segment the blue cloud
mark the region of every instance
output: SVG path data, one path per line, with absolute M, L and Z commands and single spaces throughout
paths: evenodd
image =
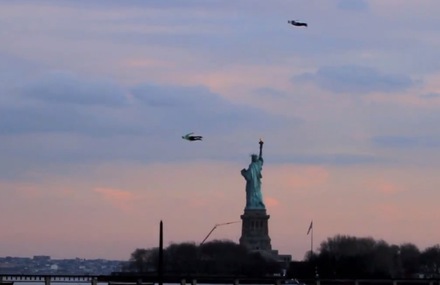
M 380 147 L 389 148 L 436 148 L 440 147 L 440 139 L 432 137 L 408 136 L 377 136 L 372 138 L 373 144 Z
M 297 81 L 308 81 L 312 82 L 321 88 L 336 93 L 359 93 L 364 94 L 374 92 L 392 92 L 406 90 L 416 83 L 408 76 L 396 74 L 385 74 L 369 67 L 350 65 L 345 65 L 343 66 L 335 66 L 323 67 L 314 73 L 306 73 L 296 77 L 292 80 Z
M 240 150 L 249 148 L 244 146 L 250 138 L 254 139 L 256 149 L 259 136 L 287 127 L 293 128 L 300 121 L 268 113 L 260 109 L 245 105 L 234 104 L 203 86 L 154 85 L 146 84 L 125 88 L 110 82 L 106 87 L 106 80 L 94 85 L 94 79 L 88 79 L 64 80 L 71 89 L 65 97 L 63 86 L 50 76 L 48 80 L 33 80 L 30 84 L 23 80 L 24 88 L 14 89 L 12 96 L 0 97 L 0 112 L 2 116 L 0 123 L 0 155 L 4 164 L 0 164 L 0 170 L 5 165 L 14 168 L 2 173 L 10 177 L 19 176 L 27 170 L 39 165 L 56 170 L 59 164 L 87 164 L 97 161 L 113 161 L 120 160 L 147 163 L 153 161 L 174 161 L 200 159 L 225 160 L 233 160 L 242 155 Z M 192 131 L 205 136 L 203 144 L 193 144 L 184 142 L 179 136 Z M 118 91 L 101 97 L 99 90 L 110 90 L 114 85 Z M 131 95 L 131 101 L 126 103 L 123 94 Z M 77 97 L 75 91 L 84 92 Z M 193 152 L 196 145 L 198 152 Z
M 286 156 L 280 155 L 274 155 L 269 159 L 273 163 L 283 163 L 306 164 L 334 165 L 353 165 L 364 164 L 377 163 L 381 159 L 373 155 L 354 154 L 342 153 L 334 153 L 332 154 L 327 154 L 305 155 L 290 155 Z
M 0 120 L 0 135 L 8 135 L 32 133 L 72 133 L 83 134 L 91 136 L 105 136 L 127 134 L 136 134 L 140 132 L 136 125 L 131 125 L 129 121 L 125 121 L 119 118 L 114 113 L 103 110 L 98 111 L 76 108 L 72 108 L 72 106 L 54 106 L 39 104 L 37 105 L 0 106 L 0 112 L 2 115 L 2 120 Z
M 427 100 L 436 99 L 440 98 L 440 93 L 429 93 L 421 95 L 421 99 L 422 98 Z
M 107 136 L 117 134 L 134 134 L 139 133 L 139 128 L 128 119 L 122 116 L 123 110 L 129 106 L 128 102 L 121 87 L 106 80 L 97 80 L 81 78 L 66 72 L 49 73 L 39 78 L 27 79 L 27 77 L 15 77 L 14 83 L 6 82 L 3 86 L 8 92 L 0 93 L 0 112 L 2 116 L 0 123 L 0 135 L 8 135 L 32 133 L 73 133 L 94 136 Z
M 166 85 L 144 84 L 132 88 L 132 94 L 140 101 L 154 107 L 172 107 L 181 108 L 208 107 L 218 106 L 216 104 L 223 104 L 226 102 L 221 97 L 213 93 L 203 86 L 176 86 Z
M 198 129 L 211 134 L 221 131 L 227 133 L 241 128 L 260 131 L 280 128 L 296 121 L 272 114 L 251 106 L 235 104 L 212 92 L 204 86 L 189 86 L 142 84 L 128 88 L 106 79 L 84 78 L 68 72 L 51 72 L 37 78 L 20 77 L 16 76 L 13 84 L 7 79 L 1 87 L 9 92 L 0 92 L 0 110 L 2 117 L 0 124 L 0 134 L 51 133 L 74 133 L 95 136 L 124 135 L 138 135 L 157 132 L 172 133 Z M 127 100 L 130 92 L 134 100 Z
M 368 9 L 368 3 L 364 0 L 339 0 L 337 7 L 344 10 L 348 10 L 353 11 L 353 10 L 357 11 L 366 10 Z
M 282 91 L 269 87 L 263 87 L 255 90 L 254 89 L 254 93 L 258 96 L 270 98 L 285 98 L 287 94 Z
M 88 80 L 84 78 L 80 78 L 71 73 L 63 72 L 52 72 L 54 73 L 47 74 L 43 77 L 25 84 L 21 91 L 21 94 L 30 98 L 48 102 L 64 104 L 91 105 L 100 105 L 112 107 L 122 106 L 128 102 L 124 95 L 122 89 L 118 86 L 108 81 L 102 80 Z
M 145 105 L 146 111 L 158 122 L 155 127 L 170 130 L 185 130 L 198 129 L 209 133 L 221 131 L 223 132 L 238 129 L 266 131 L 284 127 L 288 124 L 293 124 L 298 121 L 287 119 L 282 116 L 275 116 L 254 107 L 232 103 L 202 86 L 182 86 L 160 85 L 144 84 L 134 87 L 131 91 L 135 99 Z

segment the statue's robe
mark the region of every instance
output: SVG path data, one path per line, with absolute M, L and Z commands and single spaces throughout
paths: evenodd
M 261 189 L 262 167 L 264 162 L 262 157 L 259 157 L 257 160 L 252 162 L 247 170 L 243 170 L 241 174 L 242 174 L 246 181 L 246 209 L 265 209 L 265 206 L 263 200 Z

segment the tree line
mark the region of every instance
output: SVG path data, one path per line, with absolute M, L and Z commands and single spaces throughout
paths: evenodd
M 176 275 L 215 275 L 254 276 L 264 276 L 282 273 L 283 268 L 288 268 L 286 277 L 301 278 L 348 278 L 352 279 L 363 278 L 413 278 L 417 277 L 432 278 L 440 278 L 440 245 L 435 245 L 422 250 L 412 243 L 404 243 L 399 245 L 389 244 L 382 240 L 376 240 L 370 237 L 357 237 L 342 235 L 337 235 L 322 242 L 316 252 L 308 252 L 302 261 L 291 262 L 288 266 L 271 255 L 261 251 L 252 251 L 234 242 L 227 240 L 216 240 L 199 245 L 192 242 L 178 243 L 171 244 L 163 250 L 163 268 L 165 274 Z M 131 272 L 147 274 L 157 272 L 159 248 L 141 249 L 135 250 L 124 268 L 124 272 Z
M 337 235 L 322 242 L 317 253 L 308 253 L 304 259 L 308 265 L 308 275 L 317 274 L 322 278 L 434 278 L 440 278 L 440 247 L 438 244 L 421 250 L 415 245 L 411 243 L 404 243 L 399 245 L 389 244 L 383 240 L 376 240 L 370 237 L 356 237 L 344 235 Z
M 262 252 L 250 251 L 245 247 L 228 240 L 214 240 L 197 246 L 194 242 L 176 243 L 171 244 L 163 250 L 163 269 L 165 274 L 174 275 L 220 275 L 249 276 L 261 276 L 280 272 L 280 266 L 276 259 Z M 122 271 L 148 274 L 157 272 L 159 253 L 159 248 L 151 248 L 149 249 L 137 249 L 132 253 L 128 262 Z

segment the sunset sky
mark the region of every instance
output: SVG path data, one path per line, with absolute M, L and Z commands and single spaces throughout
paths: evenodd
M 215 224 L 240 220 L 245 204 L 245 182 L 239 171 L 249 166 L 251 153 L 258 152 L 258 139 L 264 139 L 263 194 L 269 216 L 269 232 L 273 249 L 301 261 L 311 245 L 310 235 L 306 235 L 310 222 L 314 222 L 314 250 L 318 250 L 321 242 L 337 234 L 383 239 L 391 244 L 414 243 L 422 250 L 440 242 L 440 70 L 440 0 L 218 0 L 1 0 L 0 9 L 0 256 L 18 256 L 49 255 L 53 258 L 98 258 L 128 260 L 134 249 L 156 247 L 159 243 L 159 221 L 164 222 L 164 244 L 202 241 Z M 238 243 L 241 233 L 241 223 L 219 226 L 207 240 L 228 239 Z M 203 142 L 188 142 L 180 138 L 189 131 L 204 136 Z M 308 22 L 308 28 L 289 26 L 288 19 Z

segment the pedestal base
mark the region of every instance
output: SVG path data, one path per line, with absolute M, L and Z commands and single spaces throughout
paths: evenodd
M 242 221 L 242 234 L 239 241 L 240 245 L 244 246 L 250 250 L 265 251 L 272 252 L 271 241 L 269 236 L 268 225 L 268 220 L 270 216 L 266 214 L 266 209 L 245 209 L 244 213 L 241 217 Z

